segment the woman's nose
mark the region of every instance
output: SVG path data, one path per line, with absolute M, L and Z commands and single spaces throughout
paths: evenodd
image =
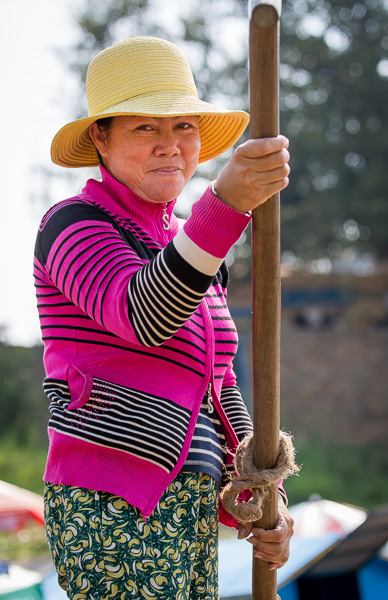
M 155 150 L 155 154 L 159 156 L 167 156 L 169 157 L 174 156 L 180 153 L 179 140 L 177 135 L 173 132 L 163 135 L 157 144 Z

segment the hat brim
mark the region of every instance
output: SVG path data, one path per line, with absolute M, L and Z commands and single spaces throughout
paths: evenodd
M 191 95 L 183 95 L 174 91 L 164 91 L 151 94 L 137 96 L 110 107 L 96 115 L 74 121 L 66 125 L 58 131 L 53 140 L 51 150 L 51 157 L 54 163 L 66 167 L 85 167 L 98 166 L 99 162 L 96 150 L 88 131 L 91 124 L 101 118 L 113 116 L 130 115 L 165 117 L 192 115 L 198 115 L 201 141 L 201 149 L 199 157 L 199 163 L 215 158 L 231 147 L 239 139 L 249 123 L 249 114 L 243 111 L 231 111 L 200 100 Z

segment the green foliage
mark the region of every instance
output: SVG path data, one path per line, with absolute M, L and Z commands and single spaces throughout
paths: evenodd
M 297 454 L 296 461 L 302 468 L 299 476 L 291 478 L 284 483 L 289 499 L 290 505 L 306 500 L 311 494 L 318 494 L 324 498 L 329 500 L 357 505 L 366 508 L 370 508 L 388 503 L 388 491 L 385 483 L 386 473 L 388 469 L 388 457 L 386 451 L 379 445 L 353 445 L 337 443 L 329 443 L 322 440 L 312 440 L 302 444 L 296 443 Z
M 334 261 L 347 247 L 359 252 L 372 252 L 379 257 L 388 256 L 386 232 L 388 221 L 388 203 L 386 166 L 388 158 L 388 148 L 385 141 L 388 132 L 387 115 L 388 70 L 384 68 L 388 47 L 387 4 L 376 0 L 344 6 L 343 1 L 320 2 L 312 0 L 306 2 L 286 3 L 282 19 L 281 112 L 282 130 L 290 137 L 292 145 L 292 183 L 283 195 L 283 248 L 312 261 L 323 259 Z
M 2 393 L 0 407 L 0 479 L 42 494 L 42 477 L 46 458 L 48 439 L 47 440 L 48 402 L 42 391 L 42 383 L 44 376 L 42 360 L 42 346 L 37 346 L 33 348 L 15 347 L 0 344 L 0 379 Z
M 31 519 L 27 522 L 25 527 L 17 533 L 13 532 L 0 532 L 0 560 L 7 563 L 9 562 L 19 564 L 27 564 L 31 562 L 43 561 L 48 563 L 50 560 L 50 555 L 46 537 L 44 527 Z
M 47 453 L 47 437 L 45 434 L 45 439 L 39 442 L 28 440 L 21 444 L 11 433 L 6 436 L 0 437 L 0 479 L 7 482 L 32 491 L 39 494 L 43 494 L 43 476 Z
M 42 390 L 42 383 L 44 376 L 42 360 L 43 346 L 38 346 L 32 349 L 21 347 L 12 347 L 0 343 L 0 379 L 2 399 L 0 405 L 0 438 L 11 434 L 16 443 L 25 444 L 29 442 L 39 444 L 45 444 L 47 437 L 46 429 L 48 404 Z

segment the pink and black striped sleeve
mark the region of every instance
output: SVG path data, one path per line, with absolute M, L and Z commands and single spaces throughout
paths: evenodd
M 76 200 L 51 210 L 42 223 L 36 243 L 36 258 L 56 288 L 91 318 L 112 333 L 126 340 L 148 346 L 156 346 L 171 338 L 195 311 L 211 283 L 215 273 L 204 272 L 193 266 L 190 256 L 183 256 L 172 241 L 155 256 L 150 256 L 149 249 L 127 230 L 122 229 L 106 214 L 97 207 Z
M 132 277 L 129 286 L 129 295 L 132 319 L 139 338 L 146 345 L 157 345 L 170 338 L 195 311 L 232 245 L 236 242 L 249 223 L 250 217 L 237 212 L 211 193 L 210 188 L 193 206 L 191 215 L 174 239 L 156 259 Z

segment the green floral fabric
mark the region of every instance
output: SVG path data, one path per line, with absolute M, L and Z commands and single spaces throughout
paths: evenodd
M 122 498 L 108 493 L 63 485 L 45 484 L 45 513 L 47 537 L 60 584 L 72 600 L 138 599 L 153 600 L 218 600 L 218 485 L 211 476 L 198 473 L 180 473 L 167 489 L 150 517 L 144 518 L 136 508 L 130 505 Z

